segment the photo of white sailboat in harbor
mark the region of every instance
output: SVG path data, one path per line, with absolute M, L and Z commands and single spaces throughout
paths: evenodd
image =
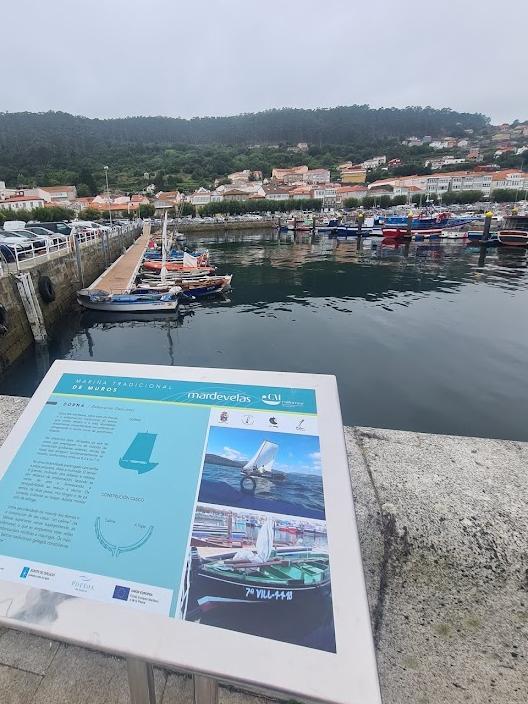
M 210 430 L 199 491 L 199 501 L 208 504 L 238 507 L 242 509 L 268 511 L 280 514 L 299 516 L 321 520 L 325 519 L 320 449 L 318 437 L 313 436 L 214 426 Z

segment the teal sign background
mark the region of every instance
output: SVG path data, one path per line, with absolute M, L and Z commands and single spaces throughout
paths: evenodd
M 87 376 L 64 374 L 59 381 L 54 391 L 58 393 L 85 396 L 107 397 L 190 404 L 198 406 L 217 406 L 246 409 L 288 411 L 306 414 L 316 414 L 315 390 L 280 387 L 272 387 L 162 380 L 131 377 Z
M 66 398 L 52 397 L 53 405 L 45 405 L 0 483 L 0 517 L 12 505 L 70 514 L 79 518 L 70 546 L 66 548 L 7 537 L 0 542 L 0 554 L 54 565 L 171 589 L 178 589 L 183 572 L 209 416 L 209 408 L 170 406 L 154 403 L 142 404 L 111 398 L 103 400 L 80 400 L 83 408 L 74 408 Z M 56 442 L 69 440 L 108 443 L 103 456 L 96 461 L 71 459 L 72 465 L 97 467 L 96 478 L 84 503 L 56 498 L 42 498 L 33 503 L 13 497 L 32 462 L 40 458 L 52 464 L 68 463 L 64 453 L 53 454 L 53 450 L 47 450 L 45 456 L 37 454 L 45 441 L 49 448 L 50 438 Z M 95 430 L 74 430 L 66 428 L 58 434 L 49 432 L 60 412 L 79 416 L 93 414 L 117 420 L 114 430 L 106 436 Z M 138 434 L 156 434 L 149 461 L 156 466 L 145 472 L 138 471 L 139 467 L 122 467 L 122 459 Z M 77 493 L 66 484 L 62 487 L 64 496 Z

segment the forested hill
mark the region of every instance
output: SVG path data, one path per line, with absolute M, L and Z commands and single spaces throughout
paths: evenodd
M 159 117 L 136 117 L 109 119 L 92 119 L 59 112 L 35 113 L 0 113 L 0 180 L 11 185 L 53 185 L 72 183 L 77 186 L 80 195 L 94 194 L 104 186 L 103 165 L 110 165 L 111 188 L 129 191 L 146 187 L 148 177 L 160 190 L 177 189 L 190 190 L 200 185 L 211 185 L 215 179 L 242 169 L 260 170 L 269 178 L 272 167 L 286 167 L 305 162 L 309 167 L 333 168 L 344 160 L 360 161 L 378 154 L 407 159 L 408 148 L 401 144 L 402 138 L 412 135 L 461 136 L 466 129 L 479 133 L 487 127 L 489 119 L 482 115 L 416 107 L 371 109 L 367 105 L 314 110 L 286 109 L 227 117 L 186 119 Z M 308 142 L 309 151 L 301 156 L 287 148 L 300 142 Z
M 362 140 L 398 138 L 414 135 L 461 135 L 465 129 L 481 130 L 489 121 L 483 114 L 460 113 L 447 109 L 412 107 L 402 109 L 392 108 L 372 109 L 365 104 L 327 109 L 282 109 L 224 117 L 206 117 L 189 119 L 158 117 L 135 117 L 108 119 L 92 119 L 59 112 L 35 113 L 0 113 L 0 145 L 7 148 L 14 140 L 21 148 L 28 143 L 49 142 L 87 147 L 98 144 L 150 143 L 175 144 L 267 144 L 307 142 L 313 144 L 345 144 Z

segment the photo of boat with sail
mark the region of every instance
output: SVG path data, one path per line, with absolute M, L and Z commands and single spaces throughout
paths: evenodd
M 235 428 L 223 426 L 211 426 L 204 461 L 198 500 L 202 503 L 240 508 L 324 520 L 325 515 L 319 440 L 316 436 Z
M 335 642 L 326 523 L 294 519 L 289 517 L 197 505 L 188 559 L 186 579 L 180 606 L 182 615 L 186 620 L 335 653 Z M 204 530 L 211 538 L 211 532 L 217 535 L 216 542 L 204 543 Z

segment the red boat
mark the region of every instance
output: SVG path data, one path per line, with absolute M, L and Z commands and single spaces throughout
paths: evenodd
M 175 271 L 188 273 L 203 274 L 209 275 L 215 272 L 215 267 L 185 267 L 181 261 L 170 261 L 165 263 L 166 271 Z M 148 260 L 143 262 L 143 269 L 151 271 L 161 271 L 163 264 L 160 260 Z

